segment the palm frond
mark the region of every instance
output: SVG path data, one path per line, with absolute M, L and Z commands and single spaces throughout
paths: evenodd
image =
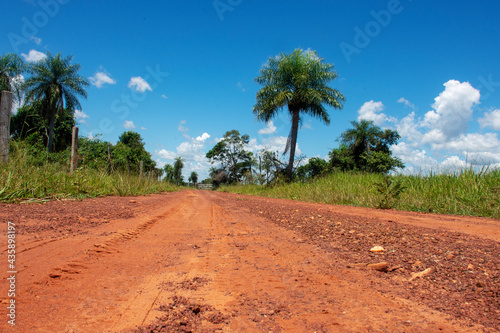
M 30 64 L 27 69 L 32 76 L 22 85 L 26 92 L 25 100 L 29 102 L 39 100 L 43 100 L 44 110 L 44 117 L 50 119 L 54 119 L 54 115 L 65 108 L 69 108 L 72 112 L 77 108 L 81 108 L 79 97 L 87 98 L 87 93 L 85 89 L 90 84 L 86 78 L 78 74 L 81 68 L 79 64 L 72 64 L 73 56 L 62 57 L 60 53 L 54 56 L 48 51 L 46 57 L 35 63 Z
M 289 170 L 293 162 L 295 146 L 291 149 L 291 142 L 296 142 L 298 126 L 296 122 L 301 120 L 300 114 L 306 114 L 318 118 L 327 124 L 330 124 L 330 117 L 324 105 L 338 109 L 342 108 L 345 98 L 340 92 L 328 86 L 331 81 L 338 77 L 333 65 L 325 62 L 315 51 L 305 51 L 297 49 L 289 54 L 282 54 L 269 58 L 267 63 L 261 68 L 258 77 L 254 80 L 263 86 L 257 93 L 255 105 L 253 111 L 258 120 L 267 122 L 274 118 L 286 105 L 294 121 L 292 128 L 288 137 L 285 152 L 291 151 Z

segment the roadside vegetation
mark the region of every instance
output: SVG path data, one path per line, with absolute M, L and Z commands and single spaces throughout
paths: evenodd
M 478 216 L 500 218 L 500 170 L 487 170 L 480 173 L 465 169 L 457 172 L 445 174 L 413 175 L 402 175 L 388 176 L 381 174 L 351 171 L 336 172 L 305 182 L 282 183 L 274 186 L 258 185 L 229 185 L 221 187 L 220 191 L 251 195 L 332 204 L 359 206 L 375 208 L 392 208 L 400 210 L 446 214 Z
M 244 141 L 232 140 L 232 145 L 224 138 L 207 155 L 212 161 L 220 163 L 218 168 L 212 168 L 212 182 L 219 186 L 220 191 L 269 197 L 315 202 L 369 207 L 381 209 L 393 209 L 433 213 L 480 216 L 500 218 L 500 169 L 484 167 L 480 170 L 469 168 L 462 168 L 417 174 L 402 174 L 404 164 L 397 158 L 392 156 L 390 146 L 397 143 L 399 136 L 396 130 L 382 130 L 369 121 L 351 122 L 352 128 L 344 131 L 338 139 L 340 147 L 330 151 L 328 160 L 316 157 L 307 160 L 297 159 L 294 167 L 292 180 L 288 179 L 287 165 L 280 153 L 263 150 L 255 157 L 245 150 Z M 239 134 L 236 130 L 227 133 Z
M 237 130 L 228 131 L 224 137 L 206 156 L 216 166 L 211 169 L 211 178 L 202 182 L 212 182 L 223 191 L 279 198 L 336 204 L 362 206 L 383 209 L 393 208 L 403 210 L 449 214 L 485 216 L 500 218 L 500 170 L 483 166 L 480 171 L 474 168 L 423 174 L 403 175 L 404 163 L 398 158 L 392 155 L 391 146 L 396 145 L 401 136 L 396 130 L 382 129 L 369 120 L 351 121 L 352 128 L 345 130 L 337 140 L 339 146 L 328 153 L 328 160 L 318 157 L 295 156 L 299 124 L 305 115 L 318 118 L 328 125 L 331 119 L 324 106 L 342 109 L 345 98 L 340 92 L 327 85 L 337 77 L 333 67 L 312 51 L 295 50 L 294 52 L 273 57 L 263 66 L 256 81 L 264 87 L 258 92 L 253 110 L 258 120 L 268 122 L 286 107 L 292 120 L 292 126 L 284 154 L 264 149 L 257 154 L 247 151 L 248 135 L 241 136 Z
M 91 197 L 113 195 L 136 195 L 175 190 L 187 185 L 210 184 L 229 192 L 326 203 L 451 214 L 485 216 L 500 218 L 500 170 L 483 166 L 481 170 L 471 168 L 450 172 L 403 175 L 404 163 L 392 154 L 391 147 L 397 144 L 400 136 L 396 130 L 379 128 L 372 121 L 360 120 L 351 122 L 352 127 L 344 131 L 337 140 L 338 147 L 330 151 L 327 158 L 296 156 L 296 149 L 300 125 L 306 116 L 316 117 L 328 126 L 331 120 L 326 107 L 342 110 L 345 98 L 340 92 L 328 85 L 338 77 L 332 64 L 326 63 L 315 51 L 298 49 L 290 53 L 272 57 L 264 64 L 255 80 L 261 87 L 256 96 L 256 103 L 252 110 L 258 121 L 269 122 L 281 112 L 288 112 L 291 120 L 291 130 L 283 154 L 265 148 L 258 152 L 249 149 L 250 136 L 234 129 L 227 132 L 206 154 L 207 160 L 213 164 L 208 178 L 200 180 L 196 172 L 191 173 L 186 184 L 182 172 L 186 162 L 180 155 L 171 163 L 158 168 L 139 133 L 127 131 L 120 135 L 116 145 L 98 138 L 78 137 L 76 170 L 70 172 L 72 129 L 75 125 L 75 113 L 81 106 L 79 99 L 87 97 L 88 80 L 79 74 L 80 65 L 73 62 L 73 56 L 53 55 L 47 52 L 46 57 L 35 63 L 24 63 L 18 55 L 10 54 L 0 56 L 0 111 L 0 134 L 0 201 L 9 202 Z M 20 107 L 10 116 L 9 109 L 14 101 Z
M 89 160 L 89 163 L 84 163 L 72 173 L 69 172 L 69 160 L 70 154 L 69 150 L 49 154 L 43 149 L 38 151 L 24 141 L 11 141 L 11 151 L 9 163 L 0 165 L 0 202 L 39 202 L 56 199 L 68 199 L 72 198 L 79 199 L 90 197 L 100 197 L 112 195 L 125 196 L 132 196 L 173 191 L 179 189 L 174 184 L 158 180 L 157 176 L 147 175 L 140 177 L 135 171 L 129 174 L 125 171 L 114 168 L 110 174 L 105 166 L 99 167 L 96 159 Z
M 55 56 L 47 52 L 46 58 L 34 63 L 24 63 L 20 57 L 14 54 L 0 56 L 0 89 L 12 93 L 13 98 L 20 106 L 16 113 L 10 115 L 9 127 L 4 122 L 0 129 L 1 139 L 9 144 L 1 147 L 0 176 L 0 201 L 5 202 L 32 201 L 41 201 L 57 199 L 95 197 L 113 195 L 141 195 L 178 189 L 170 180 L 160 181 L 164 169 L 158 169 L 149 152 L 144 149 L 145 144 L 139 133 L 131 131 L 124 132 L 114 145 L 96 138 L 78 137 L 77 153 L 78 167 L 70 173 L 70 164 L 72 129 L 75 125 L 74 111 L 81 108 L 79 98 L 86 98 L 87 94 L 85 88 L 90 85 L 87 79 L 78 74 L 81 65 L 73 63 L 73 56 L 63 57 L 59 53 Z M 7 109 L 11 102 L 1 101 L 2 110 Z M 181 173 L 183 164 L 177 168 L 177 174 Z M 27 80 L 20 75 L 28 74 Z

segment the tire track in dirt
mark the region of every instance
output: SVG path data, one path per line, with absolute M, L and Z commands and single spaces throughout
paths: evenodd
M 306 331 L 329 332 L 356 331 L 419 331 L 424 329 L 430 331 L 444 329 L 454 330 L 453 325 L 444 322 L 445 317 L 425 307 L 391 298 L 373 291 L 366 282 L 367 277 L 361 273 L 340 271 L 329 267 L 328 262 L 335 262 L 336 258 L 325 254 L 320 248 L 305 243 L 297 234 L 269 224 L 265 219 L 260 219 L 239 210 L 236 215 L 217 205 L 215 217 L 217 234 L 222 236 L 220 241 L 216 243 L 217 253 L 225 254 L 225 265 L 212 268 L 219 271 L 212 288 L 230 291 L 233 299 L 227 306 L 231 307 L 232 318 L 229 330 L 235 332 L 247 329 L 251 331 Z M 206 194 L 212 198 L 216 194 Z M 365 316 L 368 310 L 371 316 Z
M 318 247 L 306 244 L 292 232 L 284 230 L 252 215 L 243 214 L 240 210 L 235 215 L 214 202 L 212 193 L 202 193 L 202 199 L 207 199 L 211 202 L 209 244 L 204 245 L 202 259 L 193 258 L 187 276 L 207 277 L 210 282 L 194 292 L 178 291 L 174 293 L 165 293 L 156 301 L 160 304 L 169 304 L 169 300 L 180 295 L 189 300 L 191 304 L 205 304 L 219 311 L 228 318 L 223 324 L 216 325 L 206 320 L 196 321 L 195 331 L 218 329 L 228 332 L 309 332 L 331 332 L 398 331 L 404 332 L 435 331 L 474 331 L 451 323 L 451 318 L 423 306 L 397 298 L 389 297 L 371 290 L 371 285 L 365 281 L 367 276 L 360 272 L 335 271 L 326 264 L 337 259 L 324 253 Z M 177 313 L 171 308 L 166 314 L 159 310 L 156 316 L 164 319 L 143 328 L 139 332 L 151 332 L 167 324 L 165 332 L 175 332 L 190 328 L 190 320 L 171 322 Z
M 23 252 L 17 261 L 25 267 L 17 272 L 23 284 L 18 293 L 19 297 L 20 311 L 27 309 L 27 313 L 32 313 L 32 308 L 26 305 L 32 302 L 24 302 L 24 298 L 32 296 L 31 300 L 35 305 L 43 299 L 50 299 L 45 291 L 50 289 L 57 290 L 57 284 L 66 290 L 60 294 L 72 298 L 67 294 L 69 289 L 68 285 L 76 281 L 78 287 L 86 283 L 79 281 L 89 277 L 94 280 L 101 274 L 94 269 L 105 255 L 113 255 L 118 254 L 122 245 L 135 239 L 163 218 L 170 215 L 183 208 L 182 203 L 174 200 L 173 204 L 161 213 L 146 219 L 139 219 L 119 220 L 91 231 L 94 235 L 77 235 L 48 242 L 40 246 Z M 59 297 L 55 291 L 53 297 Z M 51 306 L 57 308 L 57 304 Z M 34 317 L 41 315 L 37 313 Z M 126 227 L 123 229 L 119 226 Z M 98 244 L 94 243 L 98 240 Z
M 112 254 L 120 252 L 120 247 L 123 243 L 134 239 L 141 236 L 139 235 L 152 227 L 156 223 L 167 216 L 173 214 L 177 211 L 182 209 L 185 206 L 175 207 L 162 214 L 150 219 L 134 228 L 125 230 L 120 230 L 110 236 L 103 237 L 99 243 L 95 243 L 93 247 L 87 248 L 83 251 L 83 255 L 72 260 L 68 263 L 64 264 L 62 268 L 56 267 L 49 273 L 49 277 L 53 279 L 58 278 L 62 278 L 68 274 L 80 274 L 81 270 L 74 269 L 76 268 L 84 269 L 89 266 L 81 263 L 90 262 L 97 259 L 95 257 Z
M 70 237 L 24 252 L 24 259 L 38 275 L 30 277 L 29 270 L 19 273 L 18 332 L 150 332 L 163 326 L 165 332 L 195 331 L 250 332 L 466 332 L 480 331 L 481 327 L 466 327 L 460 321 L 418 303 L 380 292 L 375 287 L 378 273 L 340 268 L 346 265 L 334 254 L 307 242 L 295 231 L 282 228 L 259 214 L 243 209 L 235 196 L 199 191 L 184 191 L 160 197 L 157 210 L 129 220 L 112 221 L 107 225 L 89 230 L 89 234 Z M 51 249 L 55 251 L 53 257 L 46 261 L 36 261 Z M 9 332 L 5 322 L 0 322 L 0 331 Z M 47 272 L 52 272 L 59 277 L 47 277 Z

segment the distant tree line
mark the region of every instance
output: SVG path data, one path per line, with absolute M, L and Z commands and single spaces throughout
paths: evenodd
M 302 163 L 304 156 L 295 159 L 292 169 L 292 180 L 305 181 L 334 172 L 343 171 L 354 171 L 386 174 L 399 168 L 404 168 L 404 164 L 396 157 L 392 156 L 391 145 L 395 145 L 400 137 L 396 130 L 383 130 L 370 121 L 362 120 L 358 122 L 351 122 L 353 128 L 344 131 L 338 139 L 341 145 L 328 153 L 329 161 L 318 157 L 310 158 L 306 164 Z M 289 165 L 283 160 L 284 155 L 264 149 L 258 153 L 257 157 L 245 146 L 249 141 L 249 135 L 240 135 L 239 131 L 233 130 L 225 133 L 223 139 L 216 144 L 205 156 L 216 166 L 211 168 L 209 179 L 202 181 L 206 183 L 211 182 L 216 185 L 235 183 L 249 183 L 270 184 L 280 181 L 286 181 L 289 176 Z

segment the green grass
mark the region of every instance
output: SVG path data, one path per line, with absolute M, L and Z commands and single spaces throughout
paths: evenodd
M 8 164 L 0 164 L 0 202 L 15 202 L 24 200 L 37 201 L 56 199 L 75 198 L 80 199 L 90 197 L 100 197 L 112 195 L 127 196 L 144 195 L 154 193 L 174 191 L 178 188 L 173 185 L 146 177 L 130 176 L 119 173 L 108 175 L 106 171 L 83 167 L 76 170 L 73 174 L 69 174 L 69 163 L 54 162 L 34 163 L 33 157 L 26 147 L 14 146 Z
M 377 208 L 387 206 L 400 210 L 446 214 L 480 216 L 500 218 L 500 169 L 478 172 L 465 169 L 454 173 L 446 174 L 435 174 L 426 176 L 416 175 L 398 175 L 390 177 L 392 185 L 388 186 L 382 175 L 347 172 L 334 173 L 310 182 L 268 186 L 250 185 L 242 186 L 234 185 L 220 188 L 222 191 L 236 193 L 313 202 L 358 206 Z M 402 187 L 402 191 L 397 197 L 397 184 Z M 389 201 L 390 205 L 383 205 Z

